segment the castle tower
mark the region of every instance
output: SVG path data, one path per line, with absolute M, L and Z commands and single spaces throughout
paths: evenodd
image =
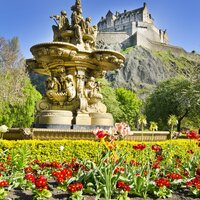
M 143 20 L 142 21 L 144 22 L 153 24 L 154 22 L 153 18 L 152 18 L 151 14 L 149 14 L 148 8 L 146 3 L 144 3 L 143 8 Z

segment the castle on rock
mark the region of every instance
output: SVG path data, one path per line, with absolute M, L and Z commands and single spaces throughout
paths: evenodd
M 107 44 L 111 44 L 120 43 L 124 48 L 136 45 L 145 47 L 151 49 L 160 50 L 164 50 L 169 49 L 176 52 L 182 51 L 181 52 L 185 51 L 182 48 L 170 45 L 169 42 L 168 35 L 166 30 L 162 30 L 156 27 L 152 15 L 149 13 L 147 4 L 145 2 L 142 7 L 130 11 L 124 10 L 123 13 L 116 12 L 115 14 L 109 10 L 105 17 L 101 17 L 101 19 L 97 25 L 98 29 L 98 33 L 97 40 L 103 42 Z

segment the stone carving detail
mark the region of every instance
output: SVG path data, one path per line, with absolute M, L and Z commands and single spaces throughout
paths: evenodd
M 103 98 L 102 94 L 100 93 L 100 89 L 101 85 L 100 82 L 96 82 L 95 78 L 94 77 L 90 77 L 87 82 L 85 88 L 84 93 L 85 97 L 87 100 L 88 105 L 86 110 L 91 113 L 92 112 L 96 113 L 94 112 L 106 113 L 106 106 L 101 102 Z
M 62 106 L 64 103 L 65 102 L 70 102 L 75 98 L 76 94 L 75 84 L 72 75 L 65 75 L 67 76 L 55 77 L 49 77 L 46 82 L 46 96 L 53 102 L 57 102 L 61 104 Z
M 74 107 L 78 108 L 79 112 L 86 113 L 106 113 L 106 106 L 102 102 L 103 97 L 101 93 L 101 84 L 96 81 L 94 77 L 90 77 L 86 82 L 84 75 L 78 75 L 74 76 L 70 74 L 66 75 L 64 68 L 60 67 L 60 71 L 52 70 L 51 74 L 46 81 L 46 94 L 41 101 L 38 102 L 37 106 L 37 110 L 49 110 L 56 106 L 56 108 L 62 109 L 66 109 L 66 105 L 71 107 L 67 108 L 73 111 Z M 77 105 L 77 101 L 79 102 Z
M 60 48 L 50 48 L 52 49 L 46 48 L 42 48 L 38 49 L 38 50 L 34 52 L 35 58 L 39 58 L 43 56 L 58 56 L 60 57 L 65 56 L 65 57 L 70 59 L 74 58 L 77 54 L 77 52 L 73 50 L 69 50 Z
M 83 75 L 78 75 L 76 76 L 77 80 L 77 94 L 79 97 L 83 97 L 84 93 L 85 78 L 85 76 Z
M 84 20 L 82 13 L 81 1 L 80 0 L 76 0 L 75 4 L 71 8 L 72 12 L 71 17 L 71 26 L 68 19 L 66 11 L 62 10 L 60 15 L 54 15 L 49 17 L 54 20 L 56 24 L 52 26 L 54 37 L 53 41 L 66 42 L 71 43 L 75 45 L 79 45 L 79 48 L 82 48 L 82 50 L 91 50 L 95 49 L 96 42 L 97 28 L 96 26 L 91 26 L 91 19 L 92 18 L 88 17 Z
M 97 61 L 106 62 L 113 63 L 119 65 L 123 65 L 124 61 L 121 59 L 120 59 L 113 55 L 105 54 L 97 54 L 96 53 L 95 58 Z

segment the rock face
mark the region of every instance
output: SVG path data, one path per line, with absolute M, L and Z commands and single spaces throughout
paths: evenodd
M 126 53 L 126 61 L 124 67 L 117 71 L 107 73 L 107 79 L 112 82 L 115 87 L 123 87 L 127 89 L 129 89 L 136 92 L 137 91 L 151 90 L 152 86 L 154 86 L 160 81 L 169 78 L 171 75 L 170 71 L 167 69 L 162 61 L 154 56 L 151 52 L 141 47 L 136 46 L 138 47 L 131 48 L 129 52 Z
M 182 55 L 175 55 L 169 51 L 158 52 L 149 50 L 144 48 L 140 46 L 131 47 L 124 50 L 120 49 L 121 48 L 120 44 L 116 44 L 108 45 L 104 44 L 99 44 L 100 48 L 113 49 L 119 51 L 125 55 L 126 59 L 124 67 L 117 71 L 112 71 L 107 73 L 106 78 L 113 83 L 113 87 L 123 87 L 127 89 L 137 92 L 143 99 L 159 82 L 180 74 L 185 76 L 189 76 L 194 69 L 198 71 L 200 64 L 200 55 L 191 53 L 186 54 Z
M 160 60 L 152 55 L 149 51 L 140 47 L 134 47 L 130 52 L 126 54 L 126 59 L 125 66 L 121 69 L 119 71 L 115 78 L 116 80 L 116 85 L 121 87 L 121 86 L 129 89 L 136 90 L 137 88 L 141 88 L 141 89 L 148 86 L 149 85 L 155 85 L 158 81 L 163 80 L 169 77 L 170 76 L 169 71 L 168 71 Z M 109 75 L 108 78 L 109 80 Z

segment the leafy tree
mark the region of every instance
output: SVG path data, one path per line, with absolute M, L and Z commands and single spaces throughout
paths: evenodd
M 8 40 L 8 41 L 3 38 L 0 38 L 0 92 L 1 90 L 0 99 L 0 104 L 3 102 L 10 102 L 11 104 L 22 101 L 23 93 L 23 81 L 25 72 L 25 68 L 23 67 L 25 63 L 25 61 L 19 52 L 18 42 L 17 38 L 13 38 L 12 40 Z
M 122 117 L 123 114 L 121 109 L 120 108 L 120 104 L 117 100 L 117 95 L 116 97 L 115 91 L 111 86 L 109 82 L 105 79 L 100 79 L 97 81 L 101 82 L 102 86 L 101 92 L 103 96 L 103 101 L 107 107 L 107 112 L 112 113 L 113 117 L 115 121 L 120 121 Z
M 32 124 L 33 120 L 34 113 L 35 103 L 40 97 L 40 95 L 32 85 L 26 72 L 25 71 L 25 60 L 21 55 L 19 49 L 18 39 L 14 38 L 11 40 L 5 40 L 4 38 L 0 38 L 0 89 L 1 93 L 0 94 L 0 124 L 5 124 L 10 127 L 28 127 Z
M 184 118 L 188 117 L 188 118 L 193 120 L 194 116 L 200 118 L 200 85 L 199 80 L 190 80 L 184 77 L 175 77 L 160 83 L 155 90 L 149 97 L 146 102 L 146 113 L 148 120 L 152 121 L 156 121 L 159 123 L 159 127 L 166 129 L 167 125 L 168 117 L 171 115 L 175 115 L 178 121 L 177 128 L 179 132 L 181 128 L 181 123 Z
M 138 99 L 135 93 L 129 90 L 127 90 L 123 88 L 117 88 L 116 91 L 117 99 L 120 103 L 120 105 L 119 106 L 123 113 L 121 120 L 126 122 L 127 123 L 128 123 L 131 128 L 134 128 L 134 125 L 137 121 L 138 115 L 142 104 L 141 100 Z

